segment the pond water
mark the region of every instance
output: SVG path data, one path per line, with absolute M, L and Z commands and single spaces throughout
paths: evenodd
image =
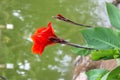
M 31 48 L 33 43 L 30 37 L 36 29 L 37 28 L 43 26 L 47 26 L 48 22 L 52 21 L 54 29 L 55 29 L 56 33 L 56 35 L 64 39 L 74 43 L 83 44 L 84 42 L 80 33 L 81 27 L 70 24 L 57 20 L 51 17 L 60 14 L 61 14 L 79 23 L 81 23 L 94 26 L 109 26 L 109 22 L 105 11 L 105 5 L 104 0 L 50 0 L 52 1 L 46 0 L 0 0 L 0 76 L 4 76 L 5 77 L 9 80 L 71 80 L 72 76 L 73 60 L 74 59 L 76 55 L 72 51 L 73 47 L 57 44 L 56 44 L 52 46 L 48 46 L 45 50 L 42 56 L 42 57 L 31 52 Z

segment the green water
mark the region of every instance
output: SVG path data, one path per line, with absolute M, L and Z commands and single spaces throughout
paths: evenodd
M 76 55 L 71 51 L 72 47 L 67 46 L 58 44 L 56 44 L 52 46 L 48 46 L 41 57 L 38 55 L 32 54 L 31 49 L 32 44 L 33 44 L 30 38 L 31 34 L 36 30 L 36 28 L 43 26 L 47 26 L 48 22 L 52 21 L 53 22 L 53 26 L 56 32 L 56 35 L 64 39 L 74 43 L 83 44 L 84 41 L 80 33 L 81 28 L 78 26 L 73 25 L 63 22 L 57 20 L 51 17 L 60 13 L 61 14 L 79 23 L 81 23 L 94 26 L 101 25 L 107 25 L 106 23 L 107 19 L 106 15 L 105 10 L 104 0 L 0 0 L 0 25 L 6 26 L 7 24 L 11 24 L 15 27 L 12 29 L 8 29 L 6 28 L 0 29 L 0 67 L 0 76 L 4 76 L 5 77 L 9 80 L 71 80 L 72 76 L 73 62 L 73 60 Z M 13 66 L 13 68 L 9 69 L 8 64 L 14 65 Z

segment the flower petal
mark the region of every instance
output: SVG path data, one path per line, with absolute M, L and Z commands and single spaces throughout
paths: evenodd
M 48 29 L 49 33 L 52 33 L 50 34 L 55 35 L 54 29 L 52 27 L 52 22 L 49 22 L 48 25 Z
M 42 55 L 42 53 L 44 50 L 45 46 L 44 45 L 40 45 L 36 43 L 35 43 L 32 48 L 32 52 L 38 54 Z
M 31 37 L 33 41 L 33 42 L 38 44 L 42 43 L 41 40 L 42 42 L 41 38 L 42 36 L 38 34 L 35 34 L 31 36 Z
M 45 29 L 46 31 L 46 27 L 41 27 L 43 28 L 38 28 L 35 32 L 35 34 L 43 32 Z

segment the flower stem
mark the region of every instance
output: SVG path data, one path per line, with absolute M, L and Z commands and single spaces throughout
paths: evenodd
M 64 44 L 78 48 L 81 48 L 89 50 L 98 50 L 94 48 L 91 48 L 83 46 L 77 44 L 71 43 L 62 39 L 54 37 L 50 37 L 52 38 L 49 38 L 49 40 L 54 42 L 57 43 Z
M 58 16 L 53 16 L 53 18 L 55 18 L 59 20 L 64 21 L 68 23 L 74 24 L 74 25 L 87 27 L 89 28 L 93 26 L 91 26 L 78 23 L 75 22 L 67 18 L 66 18 L 60 14 L 56 15 Z
M 79 44 L 69 43 L 68 42 L 64 44 L 71 46 L 78 48 L 81 48 L 89 50 L 96 50 L 96 49 L 83 46 L 77 45 Z

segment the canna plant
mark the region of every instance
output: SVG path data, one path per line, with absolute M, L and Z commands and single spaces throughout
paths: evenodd
M 92 60 L 110 59 L 118 59 L 119 62 L 120 54 L 120 20 L 120 10 L 114 6 L 114 5 L 110 3 L 106 3 L 106 7 L 108 14 L 110 22 L 111 22 L 112 28 L 107 28 L 100 26 L 102 27 L 94 27 L 77 23 L 67 18 L 66 18 L 60 14 L 59 14 L 56 16 L 54 18 L 76 25 L 83 27 L 87 27 L 85 29 L 81 30 L 81 34 L 83 35 L 84 39 L 86 42 L 86 46 L 83 46 L 71 43 L 63 39 L 62 39 L 57 36 L 56 35 L 53 28 L 52 27 L 52 23 L 51 21 L 48 25 L 48 27 L 45 27 L 37 29 L 36 31 L 31 37 L 34 43 L 32 49 L 33 53 L 36 53 L 42 55 L 44 48 L 49 45 L 56 43 L 69 45 L 75 47 L 77 47 L 72 51 L 75 52 L 77 54 L 86 56 L 87 55 L 89 54 L 90 55 Z M 111 71 L 100 69 L 95 69 L 91 70 L 86 73 L 88 77 L 89 80 L 120 80 L 120 66 L 117 67 Z

